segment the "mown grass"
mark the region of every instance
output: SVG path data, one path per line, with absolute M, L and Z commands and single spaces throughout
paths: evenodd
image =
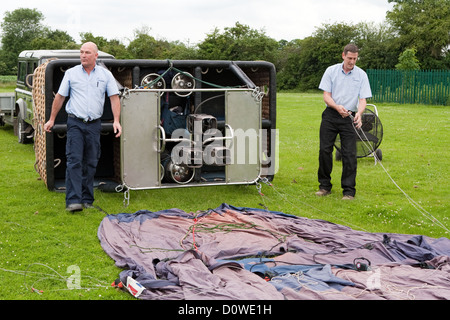
M 383 141 L 380 147 L 383 153 L 383 165 L 398 185 L 428 212 L 445 225 L 446 229 L 439 227 L 411 205 L 404 195 L 392 182 L 379 164 L 375 165 L 373 157 L 358 159 L 357 194 L 355 201 L 342 201 L 340 186 L 341 163 L 336 161 L 333 173 L 334 192 L 326 198 L 318 198 L 313 194 L 317 189 L 318 132 L 323 104 L 320 94 L 280 93 L 278 97 L 277 125 L 280 139 L 279 170 L 271 186 L 263 184 L 261 196 L 255 186 L 226 186 L 132 191 L 129 206 L 125 208 L 122 193 L 106 193 L 96 190 L 96 204 L 109 214 L 125 212 L 132 213 L 142 209 L 153 211 L 177 207 L 188 212 L 217 207 L 222 203 L 248 207 L 266 208 L 309 218 L 326 220 L 371 232 L 419 234 L 435 237 L 450 237 L 446 230 L 450 228 L 448 187 L 449 175 L 449 107 L 378 104 L 379 115 L 384 127 Z M 50 299 L 55 300 L 72 299 L 131 299 L 131 295 L 109 287 L 121 271 L 101 248 L 97 236 L 98 227 L 105 214 L 99 210 L 91 209 L 72 215 L 64 211 L 64 193 L 49 192 L 33 168 L 35 159 L 32 145 L 19 145 L 11 127 L 0 127 L 0 274 L 4 286 L 0 286 L 0 299 Z M 69 266 L 77 266 L 80 271 L 82 289 L 69 290 L 65 280 L 72 275 Z
M 14 91 L 16 87 L 16 77 L 14 76 L 0 76 L 0 93 L 5 92 L 14 92 Z

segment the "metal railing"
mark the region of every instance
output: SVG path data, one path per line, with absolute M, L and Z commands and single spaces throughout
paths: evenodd
M 401 103 L 439 105 L 450 105 L 450 70 L 413 70 L 409 71 L 391 70 L 378 70 L 370 69 L 366 71 L 368 75 L 372 91 L 372 102 L 392 102 Z

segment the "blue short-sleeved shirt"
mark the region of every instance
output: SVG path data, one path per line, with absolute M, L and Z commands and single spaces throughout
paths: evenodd
M 89 75 L 80 64 L 66 71 L 58 91 L 59 94 L 66 97 L 70 95 L 70 99 L 66 105 L 66 112 L 80 118 L 87 120 L 95 120 L 102 116 L 104 107 L 105 93 L 109 96 L 119 94 L 118 88 L 115 79 L 110 71 L 102 67 L 97 65 Z
M 368 78 L 366 72 L 356 66 L 354 66 L 353 70 L 346 74 L 343 69 L 343 62 L 335 65 L 328 67 L 323 76 L 320 83 L 319 88 L 320 89 L 326 92 L 330 92 L 335 103 L 339 105 L 343 105 L 347 110 L 356 112 L 359 104 L 359 99 L 371 98 L 372 94 Z

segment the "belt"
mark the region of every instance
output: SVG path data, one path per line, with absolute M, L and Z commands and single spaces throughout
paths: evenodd
M 331 107 L 327 106 L 328 109 L 333 111 L 337 113 L 335 114 L 338 114 L 338 111 Z M 353 117 L 357 114 L 356 113 L 355 111 L 351 111 L 347 110 Z
M 96 122 L 100 119 L 90 120 L 86 120 L 82 118 L 76 117 L 76 116 L 72 114 L 68 114 L 68 117 L 75 119 L 76 119 L 83 122 L 83 123 L 87 123 L 87 124 Z

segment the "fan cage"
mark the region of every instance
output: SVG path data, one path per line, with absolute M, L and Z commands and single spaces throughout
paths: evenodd
M 368 108 L 367 107 L 362 115 L 362 125 L 360 129 L 357 129 L 357 157 L 359 158 L 366 157 L 372 154 L 377 150 L 381 143 L 383 138 L 383 127 L 381 122 L 378 116 L 375 112 Z M 335 147 L 340 153 L 341 149 L 340 137 L 338 133 L 335 143 Z

